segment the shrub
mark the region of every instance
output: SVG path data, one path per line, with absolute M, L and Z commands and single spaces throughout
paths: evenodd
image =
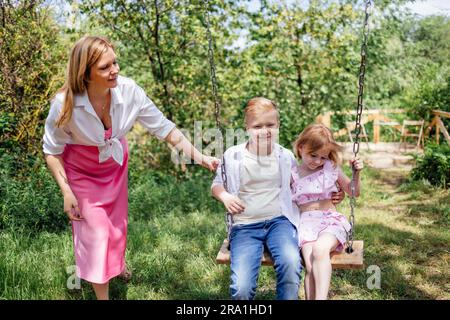
M 411 171 L 411 178 L 414 180 L 421 180 L 423 179 L 429 181 L 433 185 L 447 188 L 450 183 L 450 146 L 446 145 L 430 145 L 425 148 L 424 155 L 416 159 L 417 163 L 415 168 Z
M 0 172 L 2 177 L 0 180 L 0 230 L 5 229 L 17 229 L 59 231 L 68 227 L 68 221 L 66 216 L 63 211 L 63 201 L 61 193 L 50 172 L 46 167 L 42 160 L 37 160 L 34 169 L 30 165 L 27 171 L 23 171 L 21 175 L 17 175 L 15 159 L 5 153 L 1 158 Z
M 0 230 L 27 230 L 36 232 L 43 231 L 58 232 L 69 228 L 69 222 L 63 210 L 63 199 L 59 188 L 42 158 L 34 158 L 34 164 L 27 164 L 28 169 L 17 172 L 16 158 L 4 153 L 0 158 L 0 211 Z M 209 188 L 212 180 L 213 174 L 198 166 L 190 169 L 190 176 L 182 178 L 169 174 L 164 170 L 139 170 L 134 166 L 130 166 L 129 173 L 130 181 L 129 188 L 129 215 L 133 220 L 147 219 L 157 216 L 165 215 L 177 208 L 183 212 L 190 212 L 198 210 L 214 210 L 221 213 L 223 209 L 219 202 L 212 198 Z

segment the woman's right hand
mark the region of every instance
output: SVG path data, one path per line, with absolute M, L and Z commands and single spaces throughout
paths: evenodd
M 75 196 L 75 195 L 71 192 L 64 195 L 64 211 L 68 217 L 71 221 L 79 221 L 83 220 L 83 217 L 81 216 L 81 212 L 78 206 L 78 202 Z
M 241 213 L 245 210 L 245 206 L 239 198 L 229 193 L 226 193 L 223 198 L 222 201 L 226 208 L 227 212 L 229 212 L 232 214 L 237 214 Z

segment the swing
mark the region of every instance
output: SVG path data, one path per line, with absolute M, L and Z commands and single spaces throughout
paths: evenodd
M 364 244 L 363 240 L 353 240 L 354 228 L 355 224 L 354 209 L 356 204 L 355 195 L 355 173 L 353 168 L 352 172 L 350 206 L 350 221 L 351 228 L 347 235 L 346 243 L 342 252 L 331 252 L 330 256 L 333 269 L 360 269 L 364 268 L 363 254 Z M 369 15 L 368 11 L 371 4 L 371 0 L 366 0 L 365 5 L 365 14 L 363 30 L 363 42 L 361 48 L 361 58 L 359 70 L 359 87 L 356 114 L 355 127 L 355 138 L 353 146 L 353 151 L 355 158 L 359 151 L 359 145 L 361 129 L 361 120 L 363 105 L 363 94 L 364 86 L 365 66 L 368 32 L 368 21 Z M 217 128 L 223 133 L 223 131 L 220 120 L 220 104 L 217 87 L 218 88 L 215 70 L 213 43 L 209 17 L 209 5 L 208 0 L 205 0 L 205 18 L 208 41 L 208 54 L 210 69 L 210 73 L 215 109 L 215 119 Z M 216 258 L 216 263 L 221 264 L 230 264 L 229 238 L 233 220 L 231 213 L 226 212 L 226 221 L 228 237 L 223 241 Z M 269 252 L 264 250 L 261 260 L 261 265 L 268 266 L 273 266 L 273 261 Z M 222 179 L 225 190 L 228 190 L 224 156 L 221 162 L 221 167 Z M 221 147 L 223 150 L 223 141 L 220 140 Z

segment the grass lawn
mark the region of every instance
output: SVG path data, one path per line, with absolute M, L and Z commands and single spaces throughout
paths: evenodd
M 111 299 L 229 299 L 229 266 L 215 264 L 216 253 L 225 236 L 224 212 L 222 206 L 209 196 L 210 179 L 200 178 L 172 183 L 150 176 L 130 177 L 130 217 L 127 250 L 127 261 L 133 272 L 132 280 L 127 284 L 116 278 L 111 283 Z M 450 196 L 448 190 L 436 189 L 421 183 L 405 184 L 407 172 L 397 171 L 385 171 L 366 169 L 363 175 L 363 189 L 356 213 L 356 238 L 365 240 L 365 262 L 367 266 L 375 265 L 381 269 L 381 289 L 368 289 L 366 280 L 372 275 L 364 270 L 345 271 L 341 270 L 334 271 L 330 294 L 330 299 L 450 299 L 450 234 L 448 230 L 450 218 Z M 95 299 L 91 286 L 82 280 L 80 289 L 68 289 L 66 284 L 71 273 L 67 271 L 74 263 L 71 234 L 69 224 L 66 230 L 57 233 L 41 232 L 33 235 L 25 231 L 13 233 L 9 231 L 0 231 L 0 299 Z M 275 299 L 275 273 L 271 267 L 262 267 L 256 299 Z M 348 200 L 339 207 L 343 213 L 349 214 Z M 303 286 L 299 296 L 304 299 Z

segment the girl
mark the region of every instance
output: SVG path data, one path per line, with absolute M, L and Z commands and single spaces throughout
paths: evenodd
M 131 79 L 119 76 L 119 69 L 113 45 L 103 37 L 87 36 L 80 39 L 71 50 L 65 84 L 52 101 L 49 114 L 46 121 L 43 148 L 47 164 L 60 188 L 64 198 L 64 211 L 72 223 L 74 251 L 77 268 L 77 276 L 90 282 L 98 299 L 109 299 L 109 280 L 125 272 L 125 259 L 128 213 L 128 145 L 125 137 L 136 122 L 141 123 L 152 134 L 183 151 L 198 163 L 211 170 L 215 170 L 219 163 L 218 159 L 202 155 L 175 126 L 173 122 L 167 119 L 147 96 L 142 88 Z
M 337 190 L 336 182 L 347 194 L 351 194 L 351 181 L 337 165 L 338 161 L 338 152 L 341 148 L 334 140 L 331 130 L 322 124 L 311 124 L 299 135 L 294 144 L 294 152 L 301 161 L 299 167 L 294 167 L 292 173 L 291 188 L 294 202 L 299 206 L 300 213 L 299 234 L 299 243 L 306 269 L 305 282 L 305 289 L 306 299 L 313 300 L 326 299 L 328 294 L 330 284 L 332 268 L 330 258 L 330 252 L 342 250 L 346 241 L 346 235 L 350 229 L 350 225 L 346 218 L 337 211 L 331 200 L 331 193 Z M 359 174 L 363 166 L 362 160 L 355 158 L 349 161 L 355 170 L 355 196 L 359 196 L 360 190 L 360 183 Z

